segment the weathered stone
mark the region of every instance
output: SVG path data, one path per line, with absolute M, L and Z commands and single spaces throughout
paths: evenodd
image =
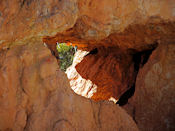
M 175 4 L 174 0 L 168 0 L 164 1 L 154 0 L 154 2 L 150 1 L 141 0 L 101 0 L 100 2 L 97 0 L 51 0 L 40 0 L 36 1 L 32 0 L 13 0 L 13 2 L 10 0 L 0 0 L 0 43 L 4 43 L 4 44 L 8 41 L 12 42 L 13 41 L 35 36 L 52 36 L 58 33 L 56 40 L 62 42 L 69 41 L 74 43 L 95 45 L 98 43 L 108 46 L 115 45 L 121 46 L 123 48 L 140 48 L 147 44 L 151 44 L 157 40 L 166 38 L 167 39 L 174 39 L 174 32 L 173 30 L 175 26 L 174 21 L 175 23 Z M 106 40 L 105 38 L 109 36 Z
M 55 34 L 60 31 L 66 30 L 67 29 L 73 26 L 78 16 L 78 9 L 76 0 L 41 0 L 36 1 L 32 0 L 4 0 L 0 1 L 0 13 L 1 11 L 0 20 L 0 40 L 13 41 L 17 39 L 21 39 L 33 36 L 39 36 Z
M 0 130 L 16 130 L 20 131 L 25 130 L 33 131 L 35 130 L 39 131 L 58 130 L 127 130 L 135 131 L 138 130 L 137 126 L 130 116 L 121 108 L 114 104 L 109 102 L 101 102 L 97 103 L 80 96 L 76 95 L 71 89 L 65 74 L 60 70 L 55 57 L 51 55 L 51 53 L 41 42 L 36 40 L 32 45 L 29 41 L 27 42 L 31 44 L 21 45 L 17 45 L 6 50 L 1 50 L 0 53 L 1 58 L 0 63 Z
M 145 131 L 149 130 L 150 131 L 156 131 L 154 130 L 164 131 L 166 130 L 171 131 L 175 130 L 175 124 L 174 126 L 175 120 L 175 86 L 175 45 L 174 43 L 170 43 L 166 45 L 159 45 L 157 49 L 153 52 L 150 58 L 143 68 L 139 70 L 138 76 L 136 82 L 136 88 L 134 96 L 130 99 L 128 104 L 124 107 L 132 116 L 141 130 Z

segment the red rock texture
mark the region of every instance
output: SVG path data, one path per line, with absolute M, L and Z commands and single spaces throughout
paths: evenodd
M 123 109 L 112 103 L 106 102 L 101 102 L 97 103 L 77 95 L 72 91 L 69 85 L 65 74 L 60 70 L 55 57 L 51 55 L 50 51 L 39 41 L 35 40 L 34 43 L 20 45 L 16 45 L 6 50 L 1 50 L 0 53 L 1 58 L 0 61 L 0 130 L 4 131 L 5 130 L 24 131 L 22 130 L 33 131 L 46 131 L 50 130 L 54 131 L 61 130 L 120 130 L 126 130 L 137 131 L 138 129 L 135 123 L 132 119 Z M 30 43 L 29 39 L 26 43 Z
M 162 21 L 158 22 L 154 19 L 152 18 L 144 24 L 133 24 L 129 26 L 122 32 L 115 32 L 104 38 L 100 39 L 87 39 L 81 36 L 89 29 L 87 26 L 87 29 L 83 19 L 79 19 L 75 25 L 74 26 L 74 27 L 62 33 L 58 33 L 58 34 L 52 37 L 44 37 L 43 41 L 49 44 L 54 44 L 57 42 L 71 42 L 76 44 L 79 48 L 80 49 L 89 51 L 96 47 L 102 46 L 109 47 L 117 46 L 118 47 L 125 50 L 129 48 L 133 48 L 138 50 L 140 51 L 144 50 L 148 46 L 158 41 L 173 41 L 175 40 L 174 35 L 175 37 L 174 27 L 175 29 L 175 22 Z M 82 25 L 81 26 L 81 27 L 78 26 Z
M 129 102 L 124 108 L 132 115 L 140 129 L 140 130 L 147 131 L 147 130 L 152 131 L 158 130 L 161 131 L 171 131 L 175 130 L 175 124 L 174 126 L 175 120 L 175 86 L 175 46 L 174 42 L 163 45 L 159 45 L 155 51 L 152 54 L 150 58 L 143 68 L 139 70 L 138 76 L 136 82 L 136 87 L 134 96 L 129 100 Z
M 133 57 L 126 52 L 114 47 L 108 48 L 100 47 L 102 48 L 98 48 L 98 52 L 96 52 L 96 54 L 91 53 L 84 57 L 84 58 L 76 67 L 77 72 L 84 78 L 87 80 L 91 80 L 92 82 L 93 83 L 97 85 L 97 92 L 93 94 L 91 98 L 98 101 L 99 100 L 107 100 L 111 98 L 112 97 L 116 99 L 119 99 L 121 95 L 129 89 L 134 83 L 136 78 L 137 72 L 134 67 Z

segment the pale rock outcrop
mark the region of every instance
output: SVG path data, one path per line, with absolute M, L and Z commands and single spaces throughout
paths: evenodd
M 76 93 L 80 95 L 85 97 L 90 98 L 92 97 L 94 92 L 96 92 L 97 87 L 98 86 L 93 83 L 92 82 L 91 80 L 87 80 L 83 78 L 82 77 L 77 71 L 75 67 L 75 66 L 83 60 L 84 56 L 85 56 L 89 53 L 87 51 L 83 51 L 79 50 L 75 53 L 74 59 L 72 64 L 68 69 L 67 67 L 66 73 L 70 83 L 70 85 L 72 89 Z

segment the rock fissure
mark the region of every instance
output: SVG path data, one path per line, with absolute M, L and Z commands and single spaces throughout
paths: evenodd
M 136 112 L 136 108 L 134 106 L 132 114 L 133 119 L 137 125 L 136 117 L 135 119 Z
M 26 120 L 23 130 L 26 131 L 27 131 L 29 127 L 30 123 L 30 114 L 26 112 L 26 118 L 25 122 Z
M 98 121 L 96 109 L 95 110 L 93 104 L 95 104 L 91 102 L 93 101 L 90 101 L 92 108 L 93 113 L 93 117 L 95 121 L 95 125 L 98 125 Z
M 102 127 L 100 118 L 101 108 L 101 103 L 99 103 L 98 116 L 97 114 L 98 119 L 98 123 L 99 129 Z
M 20 72 L 19 83 L 20 83 L 20 87 L 23 93 L 27 95 L 27 91 L 26 93 L 24 85 L 22 78 L 23 80 L 24 67 L 23 62 L 20 63 L 21 68 L 19 72 Z
M 72 128 L 72 130 L 76 130 L 69 120 L 68 120 L 64 118 L 60 119 L 54 122 L 53 127 L 53 128 L 51 129 L 56 130 L 56 128 L 59 128 L 57 126 L 59 125 L 56 125 L 61 123 L 59 122 L 65 122 L 69 124 Z

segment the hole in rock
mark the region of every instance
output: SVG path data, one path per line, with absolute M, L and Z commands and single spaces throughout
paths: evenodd
M 67 43 L 58 43 L 57 41 L 57 47 L 58 55 L 59 63 L 61 70 L 66 71 L 68 67 L 70 67 L 72 65 L 74 57 L 74 53 L 75 54 L 77 50 L 77 46 L 68 45 Z
M 134 95 L 135 89 L 135 84 L 133 84 L 133 86 L 123 94 L 117 102 L 116 104 L 119 104 L 119 106 L 123 106 L 123 105 L 127 104 L 129 98 L 130 98 Z
M 70 82 L 70 85 L 72 89 L 76 93 L 80 95 L 88 98 L 92 97 L 93 93 L 96 92 L 97 87 L 91 80 L 87 80 L 81 77 L 81 76 L 77 71 L 75 67 L 77 64 L 81 62 L 86 55 L 95 54 L 98 52 L 98 49 L 96 48 L 89 52 L 87 51 L 83 51 L 79 49 L 78 49 L 77 45 L 69 42 L 70 43 L 60 43 L 58 42 L 49 44 L 44 42 L 44 45 L 48 48 L 49 48 L 52 54 L 53 55 L 57 58 L 59 66 L 60 66 L 61 70 L 65 72 Z
M 54 55 L 57 59 L 61 70 L 66 71 L 66 69 L 72 65 L 75 53 L 77 52 L 77 46 L 72 45 L 72 43 L 58 43 L 58 42 L 55 44 L 48 44 L 44 43 L 45 46 L 49 48 L 53 56 Z
M 80 50 L 81 44 L 65 43 L 51 42 L 50 44 L 46 43 L 47 47 L 51 50 L 52 53 L 57 59 L 61 69 L 65 71 L 70 82 L 70 85 L 74 92 L 78 94 L 92 99 L 96 101 L 103 100 L 111 100 L 115 103 L 119 104 L 121 106 L 125 105 L 128 101 L 129 98 L 133 96 L 135 89 L 136 80 L 137 74 L 140 68 L 142 68 L 144 64 L 148 61 L 149 57 L 154 49 L 157 47 L 157 43 L 147 46 L 144 50 L 140 51 L 134 50 L 136 49 L 131 49 L 123 50 L 118 47 L 114 46 L 110 47 L 99 46 L 95 47 L 91 47 L 89 52 L 84 50 L 84 46 L 82 43 L 83 50 Z

